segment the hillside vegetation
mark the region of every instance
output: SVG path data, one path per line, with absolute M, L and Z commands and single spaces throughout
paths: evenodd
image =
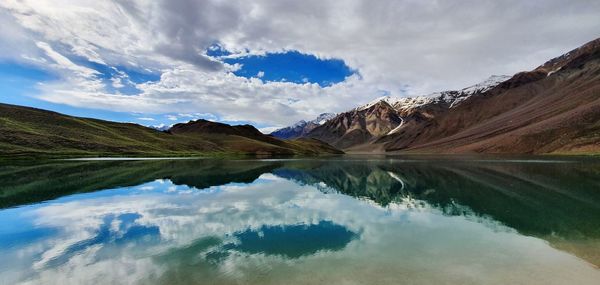
M 305 139 L 290 141 L 279 140 L 262 134 L 252 127 L 244 126 L 246 129 L 250 128 L 257 131 L 251 136 L 226 131 L 220 132 L 186 132 L 180 134 L 156 130 L 132 123 L 121 123 L 85 118 L 75 117 L 49 111 L 26 107 L 4 104 L 0 104 L 0 157 L 62 156 L 66 157 L 85 156 L 171 156 L 222 155 L 313 155 L 342 153 L 338 150 L 317 140 Z M 208 124 L 217 124 L 226 130 L 240 127 L 208 122 Z

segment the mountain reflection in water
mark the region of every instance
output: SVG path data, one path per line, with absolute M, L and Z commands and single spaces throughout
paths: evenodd
M 265 284 L 313 270 L 341 270 L 339 274 L 359 274 L 353 258 L 363 259 L 380 268 L 397 266 L 395 273 L 375 274 L 380 269 L 370 268 L 359 278 L 392 283 L 426 268 L 439 271 L 422 279 L 423 283 L 447 280 L 451 283 L 496 283 L 482 277 L 493 278 L 492 267 L 504 265 L 514 272 L 516 266 L 527 272 L 528 260 L 544 256 L 523 256 L 520 264 L 494 263 L 511 257 L 495 252 L 485 261 L 476 260 L 477 249 L 500 251 L 508 248 L 545 246 L 526 237 L 540 238 L 558 251 L 536 249 L 549 255 L 567 252 L 592 264 L 588 272 L 576 265 L 577 259 L 564 261 L 583 273 L 571 269 L 578 277 L 599 276 L 594 266 L 600 266 L 600 179 L 600 163 L 592 159 L 531 160 L 481 159 L 453 159 L 336 158 L 296 160 L 170 160 L 146 161 L 76 161 L 6 164 L 0 167 L 0 223 L 0 253 L 16 262 L 0 266 L 0 284 L 22 282 L 43 283 L 49 280 L 72 280 L 87 265 L 110 267 L 127 260 L 122 266 L 138 275 L 127 281 L 115 277 L 115 283 L 203 283 L 207 280 L 225 284 L 239 282 Z M 490 265 L 480 277 L 460 271 L 445 272 L 435 268 L 437 262 L 448 268 L 468 265 L 460 260 Z M 109 281 L 99 268 L 78 282 Z M 313 283 L 341 281 L 315 272 Z M 559 284 L 563 281 L 548 275 L 549 280 Z M 455 260 L 451 267 L 444 260 Z M 428 248 L 420 246 L 427 240 Z M 500 277 L 503 270 L 496 268 Z

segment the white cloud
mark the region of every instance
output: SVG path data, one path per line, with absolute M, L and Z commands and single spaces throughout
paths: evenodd
M 546 1 L 542 2 L 504 1 L 356 1 L 331 2 L 315 1 L 203 1 L 186 0 L 137 2 L 121 1 L 55 1 L 51 3 L 29 0 L 21 1 L 8 0 L 0 2 L 0 25 L 10 28 L 0 30 L 0 56 L 55 69 L 61 76 L 60 81 L 43 84 L 39 97 L 48 101 L 83 107 L 157 114 L 181 112 L 188 113 L 210 113 L 223 120 L 241 120 L 270 125 L 286 125 L 301 119 L 311 118 L 323 112 L 341 112 L 379 96 L 378 90 L 385 90 L 395 96 L 418 95 L 440 90 L 459 88 L 475 83 L 493 74 L 509 74 L 533 68 L 551 57 L 559 55 L 597 37 L 600 26 L 600 1 Z M 340 58 L 360 74 L 334 86 L 322 88 L 314 84 L 296 84 L 239 78 L 228 72 L 241 67 L 222 64 L 205 56 L 203 50 L 216 42 L 233 52 L 258 54 L 288 50 L 296 50 L 323 58 Z M 94 71 L 69 60 L 70 55 L 82 57 L 94 62 L 162 73 L 160 81 L 140 84 L 136 87 L 143 92 L 138 95 L 121 95 L 112 91 L 94 76 Z M 117 76 L 111 80 L 113 87 L 118 88 L 129 82 L 127 78 Z M 257 78 L 264 76 L 264 72 L 258 72 Z M 44 57 L 53 63 L 43 63 Z
M 121 88 L 125 86 L 122 82 L 122 79 L 119 77 L 113 77 L 112 79 L 111 77 L 112 85 L 115 88 Z
M 209 113 L 201 113 L 195 112 L 197 113 L 182 113 L 176 114 L 180 117 L 192 120 L 202 119 L 201 118 L 214 121 L 215 121 L 219 119 L 213 114 Z
M 48 44 L 44 42 L 37 42 L 36 45 L 45 52 L 48 57 L 55 62 L 57 67 L 72 71 L 83 77 L 89 78 L 95 75 L 99 73 L 92 69 L 81 66 L 74 63 L 66 57 L 61 54 L 57 52 Z
M 155 119 L 150 117 L 140 117 L 136 119 L 139 119 L 137 120 L 148 121 L 155 121 Z
M 264 77 L 265 74 L 264 71 L 259 71 L 256 76 L 257 78 L 261 78 Z

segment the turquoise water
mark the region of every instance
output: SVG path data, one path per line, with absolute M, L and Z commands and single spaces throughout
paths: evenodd
M 570 158 L 437 158 L 341 157 L 328 159 L 262 160 L 150 160 L 13 162 L 0 165 L 0 284 L 600 284 L 600 162 L 592 159 Z

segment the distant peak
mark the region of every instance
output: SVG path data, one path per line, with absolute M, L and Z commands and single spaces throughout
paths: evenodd
M 316 124 L 321 125 L 325 123 L 327 121 L 335 117 L 337 115 L 333 113 L 322 113 L 315 119 L 310 122 L 312 122 Z
M 308 123 L 304 120 L 301 120 L 297 122 L 290 126 L 292 127 L 303 126 L 307 124 Z
M 272 132 L 271 131 L 271 135 L 282 138 L 286 138 L 301 137 L 305 133 L 311 130 L 317 126 L 315 125 L 321 125 L 328 121 L 337 115 L 333 113 L 321 113 L 318 117 L 314 119 L 309 121 L 301 120 L 290 126 L 278 129 Z
M 383 96 L 375 99 L 366 104 L 360 106 L 354 109 L 356 111 L 362 111 L 370 108 L 379 103 L 383 102 L 399 110 L 405 110 L 414 108 L 434 102 L 444 101 L 449 103 L 453 106 L 460 101 L 461 101 L 476 93 L 482 93 L 487 91 L 512 77 L 505 75 L 493 75 L 481 82 L 457 91 L 444 91 L 431 93 L 427 95 L 408 97 Z
M 373 100 L 368 103 L 363 105 L 356 108 L 354 109 L 357 111 L 362 111 L 370 108 L 380 103 L 385 103 L 391 106 L 401 98 L 390 96 L 383 96 Z
M 172 125 L 160 124 L 156 125 L 153 125 L 149 126 L 150 128 L 155 129 L 159 131 L 168 131 Z

